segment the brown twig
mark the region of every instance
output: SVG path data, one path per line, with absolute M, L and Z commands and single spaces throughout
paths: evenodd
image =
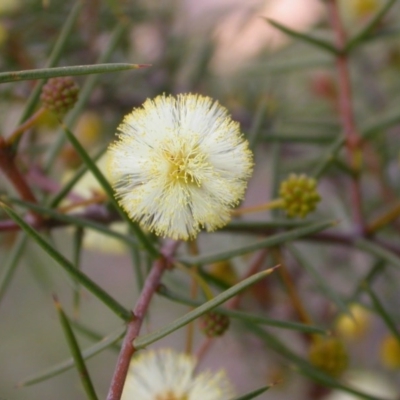
M 62 185 L 56 181 L 45 175 L 37 165 L 30 165 L 30 169 L 26 173 L 25 177 L 32 185 L 32 186 L 37 188 L 43 192 L 53 194 L 57 194 L 62 189 Z M 65 196 L 72 201 L 79 201 L 83 200 L 83 197 L 71 191 Z
M 151 300 L 159 285 L 163 274 L 166 269 L 170 264 L 171 258 L 180 242 L 167 242 L 162 252 L 162 256 L 154 262 L 149 274 L 146 279 L 143 289 L 140 295 L 133 312 L 132 320 L 128 323 L 126 335 L 123 341 L 117 363 L 108 393 L 107 400 L 120 400 L 129 367 L 130 361 L 136 349 L 133 345 L 133 341 L 139 334 L 145 314 L 147 310 Z
M 17 141 L 23 133 L 34 125 L 35 125 L 37 121 L 46 111 L 47 110 L 43 106 L 39 109 L 28 119 L 14 130 L 7 139 L 7 145 L 11 145 Z
M 362 198 L 359 178 L 359 174 L 361 162 L 361 147 L 362 141 L 356 126 L 354 115 L 351 85 L 348 62 L 348 55 L 343 50 L 346 44 L 346 36 L 341 19 L 338 7 L 337 0 L 328 0 L 327 4 L 331 25 L 335 35 L 335 43 L 339 52 L 336 59 L 336 65 L 338 76 L 338 107 L 341 121 L 346 139 L 346 145 L 349 163 L 352 169 L 356 173 L 351 178 L 351 194 L 354 219 L 356 226 L 356 232 L 360 235 L 365 235 L 365 223 L 362 210 Z
M 318 242 L 330 245 L 338 245 L 348 247 L 352 247 L 359 238 L 359 234 L 340 232 L 321 232 L 300 238 L 301 241 Z M 81 213 L 76 213 L 68 214 L 72 217 L 104 224 L 108 224 L 120 220 L 118 214 L 111 212 L 104 207 L 99 205 L 93 205 Z M 61 228 L 70 225 L 70 223 L 53 218 L 49 218 L 38 221 L 28 217 L 24 218 L 26 222 L 36 229 L 48 229 Z M 255 227 L 232 227 L 228 226 L 222 229 L 229 232 L 242 233 L 247 233 L 255 235 L 271 235 L 277 233 L 279 230 L 275 228 Z M 372 240 L 384 248 L 400 256 L 400 246 L 395 242 L 373 237 Z M 18 231 L 22 228 L 12 220 L 2 220 L 0 223 L 0 232 L 5 232 Z
M 0 137 L 0 169 L 12 184 L 23 200 L 34 203 L 37 203 L 36 198 L 21 172 L 20 172 L 15 163 L 15 158 L 13 154 L 10 146 Z M 31 212 L 35 215 L 39 218 L 37 213 Z
M 311 324 L 312 321 L 302 301 L 298 292 L 295 284 L 291 276 L 288 271 L 280 249 L 276 247 L 273 251 L 274 257 L 281 267 L 277 270 L 282 280 L 292 304 L 292 305 L 298 316 L 300 321 L 306 324 Z

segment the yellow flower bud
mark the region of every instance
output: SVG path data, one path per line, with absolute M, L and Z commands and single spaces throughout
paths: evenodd
M 212 276 L 230 285 L 235 285 L 233 284 L 237 283 L 238 279 L 237 275 L 234 269 L 229 260 L 223 260 L 225 261 L 221 261 L 211 264 L 209 271 Z
M 357 304 L 352 304 L 349 308 L 350 315 L 346 314 L 340 314 L 335 323 L 335 330 L 338 335 L 343 338 L 352 340 L 361 338 L 369 328 L 371 321 L 371 315 L 369 311 L 361 305 Z
M 98 142 L 101 132 L 102 125 L 100 117 L 97 113 L 91 111 L 87 111 L 82 114 L 78 120 L 75 130 L 75 133 L 81 142 L 84 147 L 89 147 L 94 145 Z
M 309 351 L 309 359 L 312 364 L 319 369 L 320 369 L 330 376 L 337 377 L 341 375 L 347 368 L 348 364 L 348 354 L 342 341 L 337 338 L 330 338 L 326 339 L 317 340 L 311 344 Z
M 400 344 L 397 338 L 391 334 L 387 334 L 383 339 L 380 346 L 380 358 L 381 362 L 386 368 L 391 369 L 400 369 Z
M 279 194 L 283 203 L 282 208 L 285 210 L 288 217 L 299 217 L 304 218 L 306 215 L 315 210 L 318 203 L 321 199 L 316 187 L 317 183 L 315 179 L 308 177 L 304 174 L 290 174 L 288 178 L 280 184 Z

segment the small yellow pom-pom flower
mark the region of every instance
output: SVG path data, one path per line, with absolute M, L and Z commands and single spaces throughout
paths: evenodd
M 390 334 L 385 336 L 382 341 L 380 347 L 380 358 L 382 363 L 386 368 L 391 369 L 400 369 L 400 344 L 397 338 Z
M 230 118 L 226 109 L 210 98 L 191 94 L 182 94 L 175 97 L 159 96 L 153 100 L 148 99 L 141 108 L 135 109 L 127 116 L 119 127 L 119 139 L 109 147 L 110 159 L 110 170 L 116 195 L 120 204 L 132 219 L 139 222 L 143 229 L 149 230 L 160 236 L 186 240 L 195 238 L 202 228 L 212 231 L 223 226 L 229 222 L 232 208 L 243 198 L 253 167 L 253 158 L 247 142 L 240 133 L 239 124 Z
M 348 365 L 348 355 L 343 343 L 337 338 L 329 338 L 325 339 L 317 340 L 311 344 L 309 351 L 309 359 L 312 364 L 323 371 L 330 376 L 337 377 L 341 375 L 346 369 Z
M 282 207 L 285 210 L 288 217 L 299 217 L 303 218 L 308 214 L 315 210 L 316 207 L 321 198 L 316 189 L 317 183 L 315 179 L 308 177 L 304 174 L 290 174 L 288 178 L 280 184 L 279 194 L 283 203 Z
M 335 330 L 338 335 L 343 338 L 352 340 L 361 338 L 369 328 L 371 321 L 371 315 L 369 311 L 364 307 L 358 304 L 352 304 L 349 308 L 350 315 L 344 314 L 339 315 L 335 323 Z
M 78 98 L 79 88 L 72 77 L 56 77 L 54 78 L 50 78 L 42 88 L 41 96 L 41 100 L 44 107 L 56 113 L 57 115 L 62 116 L 74 106 Z

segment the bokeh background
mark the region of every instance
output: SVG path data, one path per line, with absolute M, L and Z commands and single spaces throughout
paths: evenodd
M 276 180 L 292 172 L 309 172 L 320 159 L 324 149 L 341 131 L 337 110 L 337 84 L 333 56 L 317 48 L 292 39 L 267 23 L 265 18 L 270 18 L 300 32 L 311 32 L 332 39 L 324 1 L 314 0 L 163 0 L 86 0 L 76 26 L 64 49 L 59 65 L 95 64 L 105 53 L 118 25 L 128 22 L 108 61 L 152 64 L 149 69 L 100 75 L 85 107 L 74 125 L 74 133 L 92 155 L 112 141 L 117 126 L 125 114 L 148 98 L 164 93 L 194 92 L 210 96 L 228 108 L 249 138 L 255 153 L 256 168 L 243 205 L 252 206 L 270 200 L 276 193 Z M 69 353 L 51 297 L 56 293 L 69 315 L 73 314 L 72 282 L 41 249 L 31 242 L 26 248 L 7 288 L 0 295 L 0 400 L 85 399 L 76 371 L 72 370 L 32 386 L 15 388 L 20 381 L 68 358 Z M 400 399 L 398 361 L 389 363 L 382 352 L 382 344 L 388 332 L 381 318 L 368 308 L 369 301 L 353 295 L 375 261 L 371 256 L 339 246 L 326 247 L 302 241 L 298 247 L 343 300 L 363 303 L 360 320 L 345 339 L 351 358 L 348 379 L 372 381 L 376 394 L 387 400 Z M 226 369 L 239 394 L 276 381 L 283 381 L 259 399 L 310 399 L 310 382 L 287 366 L 276 353 L 240 325 L 234 323 L 228 333 L 216 342 L 202 360 L 199 368 Z M 57 0 L 0 0 L 0 71 L 42 68 L 74 3 Z M 396 4 L 381 23 L 382 35 L 359 49 L 351 61 L 355 111 L 360 125 L 366 125 L 386 113 L 397 112 L 399 101 L 400 78 L 399 4 Z M 80 264 L 83 271 L 128 307 L 132 307 L 138 295 L 129 249 L 118 242 L 86 230 Z M 384 136 L 376 137 L 366 147 L 364 189 L 366 213 L 373 216 L 397 199 L 399 191 L 399 125 L 393 124 Z M 58 125 L 50 113 L 22 139 L 22 164 L 29 167 L 28 182 L 41 191 L 58 189 L 82 163 L 72 147 L 64 145 L 46 182 L 38 172 L 55 140 Z M 339 219 L 343 231 L 350 231 L 351 225 L 345 163 L 340 157 L 319 185 L 323 200 L 313 219 Z M 296 320 L 278 278 L 272 277 L 243 296 L 243 307 L 272 317 Z M 287 262 L 307 306 L 320 324 L 332 329 L 339 313 L 316 281 L 289 257 Z M 82 330 L 84 326 L 100 336 L 116 331 L 123 324 L 90 295 L 83 290 L 76 329 L 82 349 L 94 343 L 93 338 Z M 33 81 L 0 85 L 0 132 L 5 135 L 16 127 L 27 99 L 33 88 Z M 350 35 L 361 29 L 385 1 L 341 0 L 340 5 L 345 28 Z M 118 353 L 117 345 L 89 360 L 88 367 L 100 398 L 105 398 Z M 379 272 L 376 287 L 395 321 L 399 321 L 399 274 L 394 268 Z M 144 330 L 152 330 L 187 312 L 187 307 L 155 297 Z M 199 236 L 200 251 L 211 252 L 250 242 L 253 236 L 226 232 Z M 51 237 L 58 249 L 71 259 L 76 228 L 54 229 Z M 229 270 L 219 271 L 221 279 L 242 277 L 252 255 L 232 259 Z M 6 263 L 18 234 L 0 232 L 0 267 Z M 275 333 L 302 355 L 308 352 L 299 334 L 273 329 Z M 83 198 L 101 189 L 92 177 L 86 176 L 73 191 Z M 154 347 L 172 346 L 183 351 L 186 331 L 182 329 L 158 343 Z M 188 278 L 179 274 L 167 274 L 164 284 L 179 291 L 188 286 Z M 244 216 L 249 221 L 268 219 L 272 214 L 266 212 Z M 5 177 L 0 174 L 0 193 L 13 192 Z M 389 230 L 383 234 L 396 241 L 398 234 Z M 318 398 L 340 399 L 328 391 Z M 274 262 L 267 257 L 263 265 L 270 268 Z M 196 345 L 202 342 L 201 334 L 196 331 Z M 78 77 L 77 81 L 83 86 L 87 77 Z M 276 157 L 282 160 L 276 171 Z M 124 230 L 124 226 L 117 223 L 114 228 Z M 359 388 L 367 390 L 365 382 Z

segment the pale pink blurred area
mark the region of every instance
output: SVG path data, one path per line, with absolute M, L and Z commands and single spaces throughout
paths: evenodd
M 212 70 L 218 74 L 225 74 L 234 72 L 258 55 L 265 49 L 276 50 L 288 43 L 290 39 L 284 34 L 267 23 L 265 18 L 272 19 L 286 26 L 291 29 L 303 32 L 313 27 L 323 17 L 324 7 L 321 1 L 317 0 L 250 0 L 246 1 L 232 0 L 205 0 L 201 2 L 186 0 L 186 6 L 188 10 L 188 19 L 198 21 L 208 17 L 215 18 L 215 13 L 219 16 L 214 36 L 216 44 L 216 52 L 212 61 Z

